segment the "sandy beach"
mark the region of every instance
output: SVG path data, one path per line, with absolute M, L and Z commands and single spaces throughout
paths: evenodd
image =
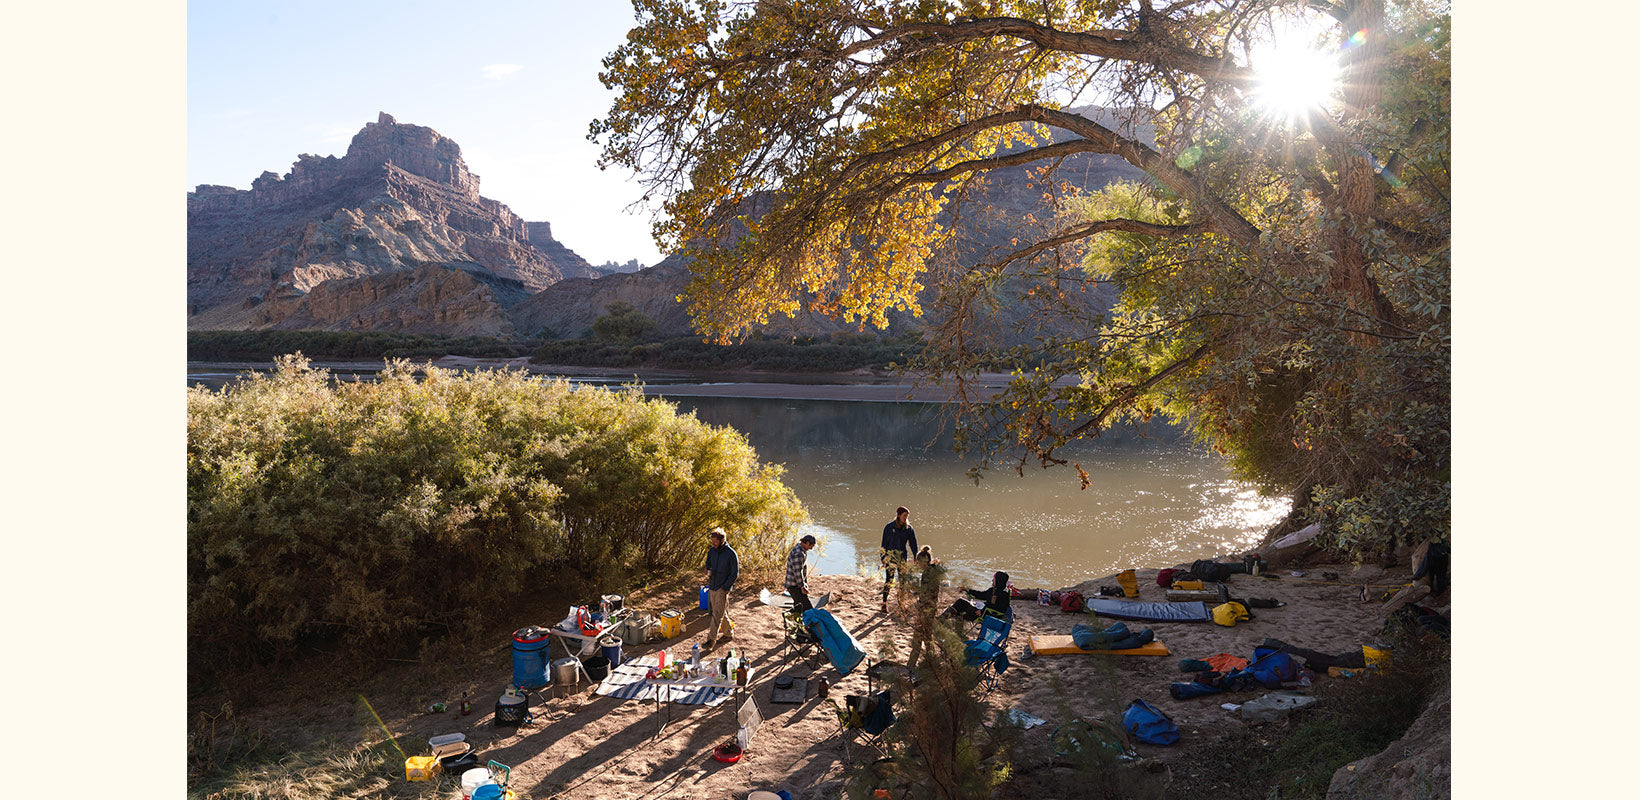
M 753 789 L 786 790 L 797 800 L 838 797 L 847 771 L 877 757 L 869 748 L 854 748 L 854 767 L 846 766 L 837 720 L 829 705 L 812 697 L 799 706 L 770 703 L 774 677 L 783 673 L 830 679 L 833 698 L 866 690 L 864 667 L 842 677 L 821 655 L 781 657 L 779 612 L 757 600 L 759 585 L 744 585 L 731 596 L 731 614 L 737 626 L 731 647 L 744 650 L 756 670 L 750 692 L 764 722 L 743 759 L 732 765 L 712 760 L 713 747 L 731 740 L 737 728 L 731 705 L 715 707 L 676 705 L 663 732 L 653 702 L 597 696 L 585 682 L 565 697 L 545 697 L 533 708 L 534 722 L 516 728 L 496 727 L 488 710 L 510 681 L 510 671 L 498 664 L 471 687 L 479 708 L 470 718 L 394 709 L 393 732 L 409 743 L 457 730 L 478 746 L 481 757 L 512 766 L 512 787 L 529 799 L 572 797 L 584 800 L 647 798 L 743 798 Z M 1089 654 L 1021 656 L 1031 634 L 1068 634 L 1073 624 L 1090 618 L 1016 599 L 1016 620 L 1008 651 L 1014 663 L 985 701 L 993 709 L 1016 708 L 1047 721 L 1020 734 L 1015 768 L 1050 760 L 1049 738 L 1055 727 L 1074 718 L 1113 717 L 1133 698 L 1143 698 L 1167 713 L 1181 729 L 1182 740 L 1174 747 L 1139 746 L 1141 754 L 1165 761 L 1190 753 L 1192 746 L 1248 725 L 1219 704 L 1251 701 L 1266 690 L 1229 693 L 1182 701 L 1170 699 L 1168 684 L 1184 679 L 1177 661 L 1226 653 L 1247 657 L 1267 636 L 1326 653 L 1339 653 L 1379 639 L 1384 607 L 1360 601 L 1360 585 L 1405 584 L 1411 571 L 1313 564 L 1304 568 L 1306 578 L 1234 576 L 1230 584 L 1233 595 L 1285 601 L 1285 607 L 1255 611 L 1256 619 L 1229 628 L 1210 623 L 1128 623 L 1131 628 L 1150 627 L 1172 653 L 1159 657 Z M 811 584 L 811 593 L 834 593 L 829 608 L 875 659 L 904 662 L 910 634 L 901 613 L 885 615 L 877 604 L 880 582 L 856 576 L 819 576 Z M 665 594 L 629 596 L 627 605 L 647 611 L 685 610 L 684 636 L 661 643 L 626 648 L 628 659 L 664 648 L 686 657 L 692 643 L 703 643 L 708 614 L 697 609 L 693 592 L 677 590 Z M 1155 570 L 1139 570 L 1140 600 L 1163 601 Z M 1114 576 L 1099 576 L 1072 587 L 1085 594 L 1115 583 Z M 942 607 L 960 595 L 957 586 L 942 590 Z M 1340 574 L 1336 582 L 1319 578 L 1323 570 Z

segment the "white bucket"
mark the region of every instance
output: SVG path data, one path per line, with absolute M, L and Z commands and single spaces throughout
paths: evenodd
M 463 772 L 461 779 L 462 800 L 470 800 L 474 792 L 481 786 L 495 783 L 491 772 L 488 767 L 477 767 Z

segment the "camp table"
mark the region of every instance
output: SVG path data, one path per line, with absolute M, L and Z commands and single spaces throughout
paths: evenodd
M 656 704 L 657 718 L 664 704 L 666 717 L 661 721 L 656 734 L 658 738 L 672 719 L 671 709 L 672 703 L 672 693 L 677 690 L 698 691 L 704 689 L 727 689 L 730 693 L 731 701 L 735 692 L 740 689 L 733 677 L 726 679 L 720 677 L 712 670 L 724 659 L 714 658 L 700 661 L 702 675 L 683 679 L 645 679 L 646 685 L 657 688 L 654 697 Z M 753 667 L 744 664 L 747 676 L 747 687 L 751 686 L 755 671 Z M 730 702 L 724 705 L 734 705 Z
M 590 675 L 586 672 L 582 663 L 580 652 L 589 640 L 594 642 L 598 639 L 610 633 L 625 618 L 625 611 L 612 613 L 610 618 L 601 622 L 597 632 L 590 635 L 582 633 L 579 629 L 567 630 L 555 626 L 547 628 L 549 635 L 557 639 L 565 650 L 567 656 L 575 660 L 579 675 L 589 683 L 591 683 Z M 577 642 L 579 646 L 572 649 L 569 642 Z

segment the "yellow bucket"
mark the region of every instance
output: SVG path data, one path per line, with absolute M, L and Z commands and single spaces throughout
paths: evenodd
M 661 614 L 659 620 L 661 635 L 663 639 L 670 639 L 680 636 L 683 631 L 682 612 L 668 610 Z

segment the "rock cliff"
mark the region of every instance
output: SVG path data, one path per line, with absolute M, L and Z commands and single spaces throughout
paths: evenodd
M 475 329 L 512 330 L 507 308 L 568 275 L 596 275 L 602 272 L 552 238 L 548 224 L 527 222 L 498 201 L 480 196 L 480 178 L 469 171 L 455 142 L 426 127 L 399 123 L 385 112 L 355 135 L 343 157 L 302 154 L 284 177 L 266 171 L 246 190 L 203 184 L 187 195 L 189 327 L 194 329 L 289 326 L 329 329 L 375 329 L 458 334 Z

